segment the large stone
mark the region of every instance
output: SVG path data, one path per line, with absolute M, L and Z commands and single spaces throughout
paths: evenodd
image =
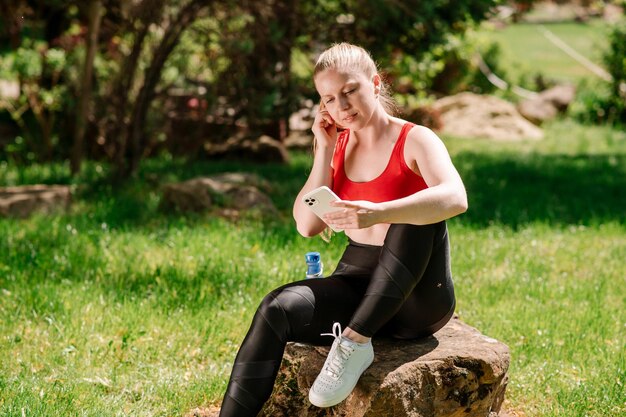
M 576 86 L 569 84 L 561 84 L 563 85 L 558 85 L 543 91 L 539 93 L 538 97 L 554 106 L 559 112 L 565 112 L 569 106 L 570 103 L 575 99 L 576 93 Z
M 574 100 L 576 91 L 573 85 L 559 85 L 543 91 L 533 98 L 527 99 L 521 102 L 518 106 L 519 112 L 528 120 L 536 124 L 540 124 L 557 116 L 558 114 L 566 111 L 570 103 Z
M 289 119 L 289 131 L 308 131 L 312 128 L 313 122 L 318 111 L 318 105 L 311 100 L 306 100 L 303 107 L 291 115 Z
M 285 139 L 284 144 L 289 150 L 293 149 L 304 150 L 313 153 L 313 135 L 311 131 L 297 131 L 293 130 Z
M 214 212 L 231 218 L 239 216 L 240 212 L 253 210 L 262 213 L 274 215 L 277 211 L 271 199 L 258 188 L 269 190 L 269 184 L 254 174 L 234 173 L 224 173 L 208 177 L 200 177 L 177 183 L 168 184 L 164 186 L 161 207 L 166 210 L 176 210 L 182 212 Z
M 5 187 L 0 189 L 0 216 L 11 217 L 25 218 L 36 212 L 51 213 L 55 211 L 64 210 L 68 208 L 71 201 L 71 190 L 69 186 L 61 185 L 29 185 L 27 186 Z
M 554 119 L 558 113 L 557 109 L 550 102 L 536 98 L 534 99 L 528 99 L 520 102 L 517 108 L 522 116 L 534 124 L 539 125 L 548 120 Z
M 498 417 L 504 398 L 510 357 L 508 346 L 483 334 L 454 317 L 446 326 L 434 335 L 417 341 L 374 340 L 375 361 L 365 372 L 354 390 L 346 400 L 338 405 L 327 409 L 320 409 L 310 404 L 307 398 L 308 391 L 324 363 L 328 349 L 299 344 L 288 344 L 272 396 L 259 416 L 272 417 L 316 417 L 327 416 L 360 417 Z
M 466 92 L 436 100 L 432 108 L 441 114 L 442 127 L 440 131 L 443 133 L 466 138 L 481 138 L 508 141 L 513 141 L 525 139 L 540 139 L 544 136 L 542 130 L 524 118 L 511 103 L 493 96 L 481 95 Z

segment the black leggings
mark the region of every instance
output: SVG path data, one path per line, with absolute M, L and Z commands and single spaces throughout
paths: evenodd
M 455 305 L 454 291 L 450 270 L 449 244 L 445 222 L 421 226 L 402 224 L 391 224 L 383 246 L 366 245 L 350 241 L 335 271 L 328 278 L 304 280 L 287 284 L 269 293 L 261 303 L 237 355 L 219 417 L 235 417 L 256 416 L 271 394 L 286 343 L 297 342 L 318 345 L 330 345 L 333 339 L 319 334 L 329 332 L 334 322 L 338 322 L 368 337 L 376 335 L 407 339 L 423 337 L 432 334 L 444 326 L 453 314 Z

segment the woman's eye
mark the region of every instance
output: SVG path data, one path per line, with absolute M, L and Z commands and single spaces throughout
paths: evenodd
M 335 100 L 331 98 L 332 99 L 329 99 L 324 103 L 328 104 L 332 102 L 333 101 Z

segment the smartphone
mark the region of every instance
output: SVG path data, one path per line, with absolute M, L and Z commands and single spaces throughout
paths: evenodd
M 340 199 L 331 189 L 326 186 L 322 186 L 309 192 L 302 197 L 302 201 L 321 219 L 324 214 L 331 212 L 341 210 L 337 207 L 330 206 L 330 202 L 335 201 L 340 201 Z M 336 233 L 342 230 L 331 227 Z

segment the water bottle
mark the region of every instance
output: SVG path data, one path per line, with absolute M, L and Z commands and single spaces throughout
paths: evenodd
M 305 256 L 306 263 L 307 265 L 306 278 L 323 278 L 323 264 L 321 260 L 320 252 L 308 252 Z

